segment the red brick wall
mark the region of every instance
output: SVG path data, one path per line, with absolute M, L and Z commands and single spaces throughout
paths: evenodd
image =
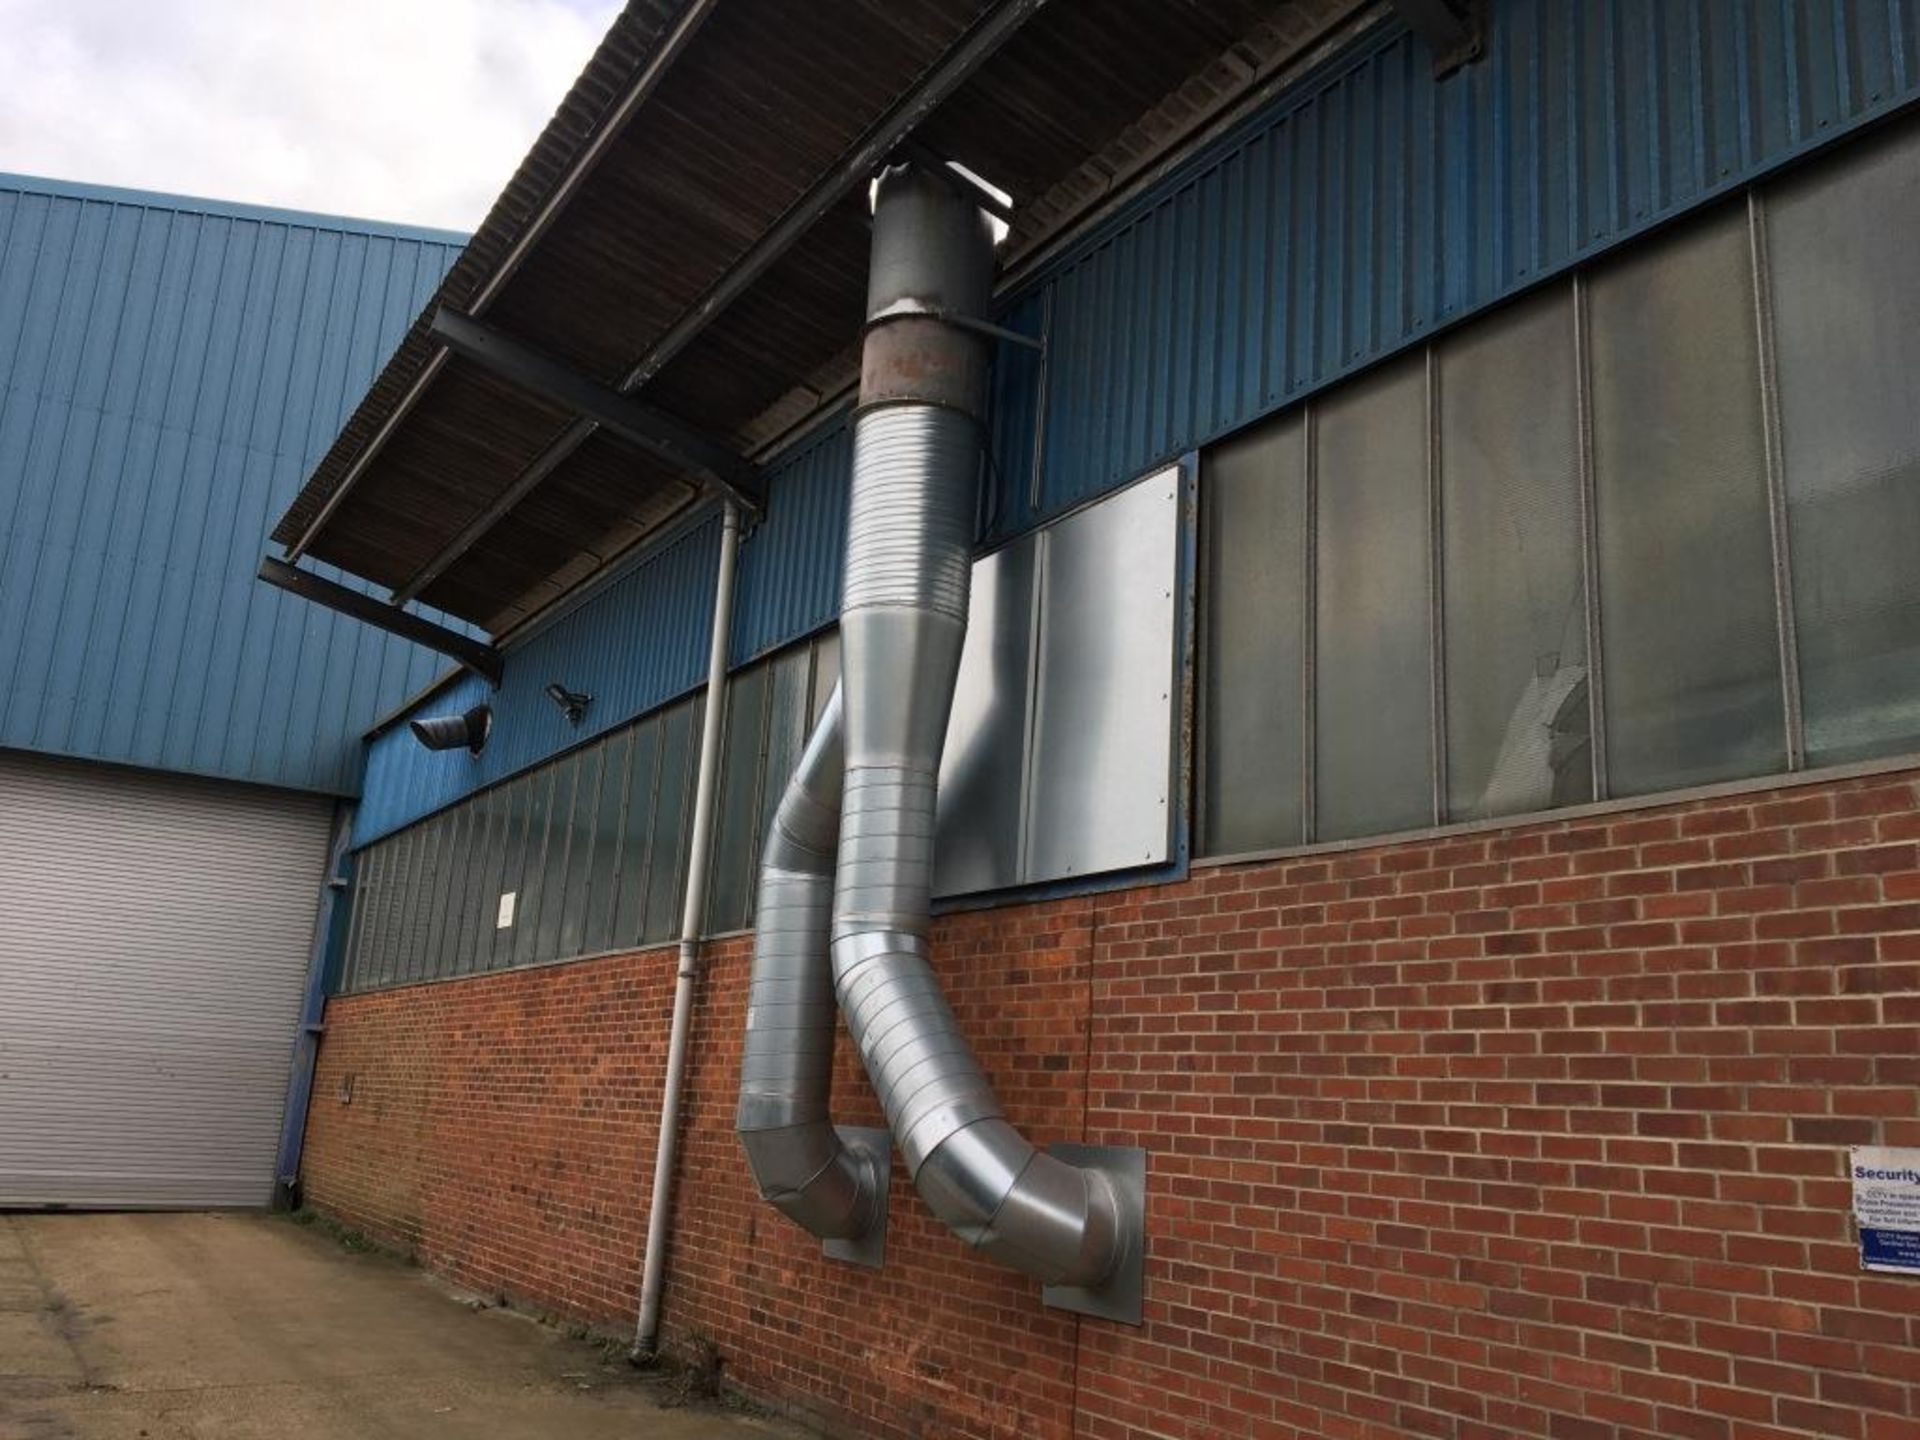
M 937 965 L 1012 1114 L 1034 1137 L 1145 1145 L 1151 1152 L 1147 1324 L 1138 1331 L 1043 1310 L 1035 1285 L 971 1257 L 927 1215 L 896 1166 L 886 1269 L 845 1268 L 754 1197 L 731 1129 L 747 952 L 739 939 L 715 947 L 701 998 L 667 1312 L 670 1330 L 710 1334 L 737 1382 L 860 1433 L 896 1437 L 1490 1437 L 1913 1440 L 1920 1435 L 1920 1280 L 1862 1274 L 1850 1231 L 1846 1146 L 1920 1143 L 1920 814 L 1913 777 L 1902 775 L 1205 872 L 1180 885 L 957 916 L 936 927 Z M 304 1170 L 312 1203 L 421 1251 L 438 1270 L 587 1320 L 632 1323 L 673 958 L 656 952 L 341 999 L 331 1004 Z M 871 1094 L 843 1053 L 838 1118 L 877 1124 Z

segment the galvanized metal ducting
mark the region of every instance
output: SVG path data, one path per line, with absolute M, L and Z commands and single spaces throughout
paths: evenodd
M 831 984 L 922 1198 L 970 1245 L 1047 1283 L 1050 1304 L 1138 1321 L 1144 1159 L 1138 1151 L 1081 1151 L 1081 1164 L 1038 1150 L 1008 1123 L 927 962 L 937 781 L 967 621 L 973 531 L 983 447 L 993 240 L 988 217 L 955 178 L 917 167 L 893 167 L 878 178 L 861 401 L 855 420 L 853 477 L 842 608 L 842 690 L 823 719 L 776 820 L 763 878 L 739 1127 L 763 1195 L 814 1233 L 844 1242 L 857 1216 L 882 1217 L 885 1197 L 862 1189 L 873 1155 L 850 1149 L 825 1118 L 834 1020 L 826 1001 L 824 861 L 832 800 L 839 799 L 830 924 Z M 824 777 L 841 749 L 839 794 Z
M 891 1153 L 886 1130 L 836 1130 L 828 1117 L 836 1012 L 828 944 L 843 775 L 841 691 L 836 687 L 784 793 L 767 837 L 759 876 L 755 948 L 736 1127 L 763 1197 L 808 1231 L 828 1241 L 838 1257 L 877 1266 L 883 1253 L 886 1182 Z

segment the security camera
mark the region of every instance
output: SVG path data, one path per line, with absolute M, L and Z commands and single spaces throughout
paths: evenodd
M 545 693 L 560 709 L 570 724 L 579 725 L 593 697 L 588 693 L 574 691 L 557 681 L 548 684 L 545 688 Z
M 462 714 L 413 720 L 410 727 L 416 740 L 428 750 L 442 751 L 465 747 L 474 755 L 480 755 L 490 735 L 492 723 L 492 709 L 482 702 Z

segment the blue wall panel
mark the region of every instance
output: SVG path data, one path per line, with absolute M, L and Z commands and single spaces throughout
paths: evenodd
M 769 467 L 767 514 L 742 543 L 731 648 L 732 663 L 741 664 L 832 622 L 838 615 L 851 460 L 851 437 L 845 414 L 833 418 Z
M 350 793 L 358 783 L 359 735 L 442 667 L 440 657 L 266 587 L 253 577 L 269 531 L 464 243 L 455 235 L 0 175 L 0 745 L 287 786 Z
M 1045 355 L 1003 344 L 994 376 L 990 487 L 982 533 L 1005 539 L 1304 396 L 1908 102 L 1920 94 L 1920 0 L 1494 0 L 1487 59 L 1435 81 L 1428 51 L 1395 23 L 1386 23 L 1097 229 L 1005 299 L 1001 323 L 1047 340 Z M 374 742 L 358 844 L 579 740 L 537 692 L 556 677 L 599 696 L 587 729 L 615 724 L 698 685 L 710 603 L 712 530 L 704 559 L 672 583 L 689 587 L 661 611 L 616 586 L 582 605 L 565 624 L 581 632 L 575 678 L 542 635 L 509 655 L 499 737 L 483 762 L 425 753 L 400 731 Z M 770 514 L 744 546 L 732 656 L 737 665 L 828 624 L 836 615 L 851 445 L 841 418 L 780 459 L 770 477 Z M 480 693 L 467 682 L 432 707 L 456 710 Z M 619 643 L 595 650 L 586 633 L 603 630 Z
M 1495 0 L 1487 59 L 1435 81 L 1426 48 L 1390 23 L 1115 217 L 1010 299 L 1008 323 L 1048 337 L 1043 381 L 1023 351 L 1002 346 L 1002 372 L 1035 377 L 1036 394 L 1021 400 L 1003 374 L 996 413 L 997 535 L 1014 534 L 1383 357 L 1913 99 L 1920 90 L 1920 0 Z
M 490 698 L 495 710 L 495 729 L 483 757 L 426 751 L 401 724 L 369 742 L 363 802 L 357 815 L 354 844 L 361 845 L 698 688 L 705 680 L 719 525 L 712 514 L 645 556 L 613 582 L 588 594 L 567 613 L 509 650 L 498 694 L 470 674 L 455 680 L 417 708 L 419 713 L 451 714 Z M 833 622 L 837 615 L 850 466 L 850 433 L 842 413 L 769 466 L 767 515 L 742 541 L 731 650 L 732 664 L 740 665 Z M 583 725 L 572 727 L 542 691 L 553 680 L 595 696 Z
M 357 847 L 565 749 L 595 737 L 694 689 L 704 680 L 713 611 L 713 583 L 720 531 L 717 516 L 709 516 L 510 651 L 498 693 L 476 677 L 464 674 L 417 709 L 419 714 L 452 715 L 486 699 L 494 707 L 494 730 L 482 755 L 427 751 L 402 723 L 369 741 L 363 800 L 356 817 L 354 843 Z M 552 681 L 594 697 L 581 724 L 573 726 L 543 691 Z

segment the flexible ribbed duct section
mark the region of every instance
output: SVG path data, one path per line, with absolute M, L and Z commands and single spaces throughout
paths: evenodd
M 859 1156 L 839 1141 L 826 1116 L 833 1025 L 816 956 L 825 938 L 821 876 L 834 789 L 821 772 L 842 751 L 830 927 L 831 985 L 918 1190 L 937 1214 L 971 1245 L 1052 1285 L 1098 1290 L 1139 1247 L 1112 1175 L 1040 1152 L 1008 1123 L 927 962 L 937 780 L 965 632 L 982 447 L 988 340 L 972 325 L 988 312 L 994 248 L 986 214 L 949 178 L 904 166 L 884 171 L 876 187 L 873 262 L 860 408 L 855 419 L 853 476 L 842 607 L 842 686 L 781 806 L 764 869 L 741 1111 L 741 1133 L 764 1195 L 817 1235 L 837 1237 L 870 1207 Z

